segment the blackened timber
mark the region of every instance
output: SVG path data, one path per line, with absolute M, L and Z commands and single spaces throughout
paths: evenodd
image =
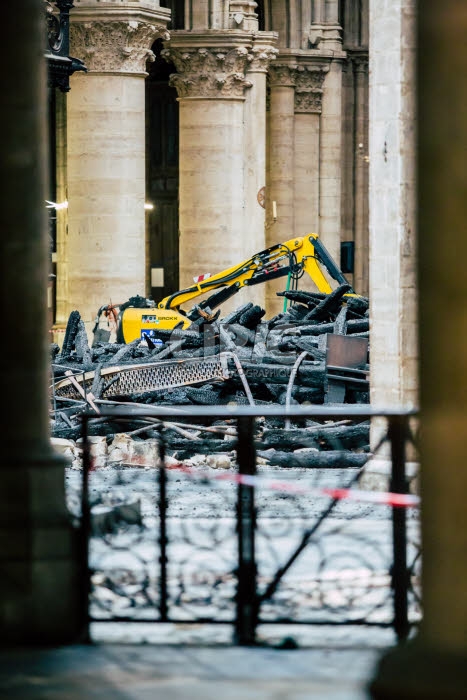
M 309 310 L 306 306 L 299 304 L 294 304 L 289 306 L 287 311 L 287 315 L 295 321 L 299 321 L 304 318 L 305 318 Z
M 289 365 L 243 362 L 242 365 L 245 375 L 249 381 L 260 382 L 275 384 L 287 384 L 289 380 L 293 367 Z M 325 370 L 324 363 L 315 366 L 305 362 L 299 366 L 297 373 L 297 382 L 303 386 L 320 388 L 324 386 L 325 376 Z M 236 379 L 236 370 L 234 365 L 229 362 L 229 367 L 232 371 L 233 379 Z
M 221 325 L 228 333 L 237 346 L 253 345 L 255 340 L 255 332 L 252 330 L 246 328 L 238 323 L 230 323 L 228 324 L 223 322 Z
M 204 439 L 200 442 L 196 442 L 196 446 L 193 445 L 193 441 L 183 437 L 171 429 L 164 431 L 164 438 L 167 449 L 180 451 L 186 451 L 192 454 L 195 452 L 198 454 L 227 453 L 237 448 L 237 438 L 225 439 Z
M 326 333 L 333 333 L 334 329 L 334 322 L 322 323 L 318 324 L 314 323 L 302 324 L 298 325 L 295 330 L 299 330 L 302 335 L 318 335 Z M 350 319 L 347 323 L 347 335 L 354 333 L 364 332 L 369 330 L 369 319 Z
M 239 320 L 239 324 L 250 330 L 254 329 L 258 325 L 262 318 L 265 314 L 265 310 L 259 306 L 255 305 L 247 310 L 240 316 Z
M 313 308 L 322 300 L 327 296 L 325 293 L 317 292 L 314 293 L 303 290 L 287 290 L 283 292 L 276 292 L 276 295 L 284 297 L 292 301 L 302 303 L 307 305 L 310 309 Z
M 347 305 L 348 309 L 359 314 L 364 315 L 368 311 L 369 307 L 369 299 L 365 297 L 351 297 L 347 299 Z
M 368 453 L 357 453 L 342 451 L 321 451 L 317 450 L 290 452 L 283 452 L 272 449 L 265 451 L 258 451 L 258 456 L 267 459 L 271 465 L 293 468 L 360 468 L 367 462 L 370 456 Z
M 278 430 L 265 429 L 261 439 L 257 444 L 262 448 L 294 448 L 312 446 L 319 446 L 328 449 L 352 449 L 364 447 L 369 443 L 369 422 L 357 425 L 331 426 L 319 426 L 302 429 Z
M 240 318 L 245 312 L 253 307 L 253 302 L 247 302 L 222 318 L 222 323 L 227 324 L 233 324 L 238 323 Z
M 306 338 L 300 338 L 291 337 L 287 342 L 279 346 L 279 350 L 287 350 L 289 346 L 296 349 L 305 350 L 316 360 L 320 361 L 325 359 L 326 355 L 325 351 L 321 349 L 315 344 L 318 341 L 312 341 Z
M 328 315 L 338 313 L 342 303 L 342 297 L 352 289 L 351 285 L 347 284 L 341 284 L 340 286 L 328 295 L 314 308 L 305 316 L 306 320 L 324 320 L 330 316 Z
M 318 387 L 313 388 L 307 387 L 294 386 L 292 390 L 292 399 L 296 400 L 300 403 L 306 402 L 311 403 L 322 404 L 324 399 L 324 388 Z M 282 395 L 285 396 L 285 389 Z M 285 403 L 280 400 L 279 403 Z
M 296 352 L 284 351 L 286 352 L 266 352 L 262 357 L 261 364 L 286 365 L 293 365 L 295 362 L 297 357 Z

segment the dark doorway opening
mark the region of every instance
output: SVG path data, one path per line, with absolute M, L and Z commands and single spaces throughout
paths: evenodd
M 175 68 L 161 57 L 162 41 L 158 39 L 152 47 L 157 59 L 149 66 L 149 75 L 146 81 L 146 129 L 147 167 L 146 200 L 153 208 L 147 212 L 147 223 L 149 254 L 149 283 L 151 295 L 156 302 L 179 289 L 179 232 L 178 228 L 179 156 L 179 112 L 176 89 L 169 86 L 169 79 Z
M 264 4 L 264 0 L 257 0 L 257 6 L 255 9 L 258 19 L 258 27 L 259 31 L 265 31 L 265 19 Z

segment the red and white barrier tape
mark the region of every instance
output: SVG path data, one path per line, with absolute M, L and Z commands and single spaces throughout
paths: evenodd
M 207 479 L 212 480 L 227 481 L 248 486 L 259 486 L 273 490 L 298 494 L 309 494 L 319 496 L 326 496 L 338 500 L 345 499 L 391 506 L 396 507 L 416 507 L 420 505 L 420 497 L 412 494 L 403 494 L 391 492 L 380 492 L 341 488 L 311 487 L 303 486 L 293 483 L 268 478 L 261 476 L 226 473 L 213 475 L 204 471 L 196 471 L 180 463 L 168 468 L 181 471 L 194 478 L 203 480 Z
M 395 507 L 418 507 L 420 503 L 420 497 L 416 495 L 391 492 L 368 491 L 358 489 L 302 486 L 296 483 L 268 478 L 261 475 L 249 475 L 227 472 L 216 474 L 202 470 L 194 469 L 182 463 L 176 463 L 166 466 L 166 470 L 174 470 L 182 472 L 191 478 L 204 481 L 227 481 L 253 487 L 260 487 L 272 490 L 300 495 L 307 495 L 322 496 L 338 500 L 351 500 Z M 125 465 L 129 466 L 134 465 L 140 467 L 155 467 L 154 462 L 148 463 L 144 458 L 128 455 L 128 459 L 123 460 Z M 90 471 L 95 471 L 97 459 L 91 455 L 91 462 Z

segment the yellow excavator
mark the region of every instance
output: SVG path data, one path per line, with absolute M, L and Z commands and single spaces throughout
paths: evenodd
M 244 287 L 251 286 L 286 276 L 295 284 L 302 275 L 307 273 L 320 293 L 330 294 L 333 290 L 331 280 L 338 285 L 346 284 L 350 287 L 347 296 L 356 296 L 347 280 L 319 238 L 317 234 L 311 233 L 273 246 L 257 253 L 248 259 L 234 266 L 212 275 L 201 275 L 192 286 L 169 295 L 157 303 L 143 297 L 134 297 L 124 304 L 102 306 L 98 311 L 94 328 L 95 339 L 102 315 L 113 323 L 116 331 L 117 342 L 128 343 L 139 338 L 143 340 L 158 329 L 169 330 L 176 328 L 188 328 L 195 319 L 204 315 L 208 319 L 213 310 Z M 219 289 L 189 312 L 184 311 L 181 306 L 197 297 Z

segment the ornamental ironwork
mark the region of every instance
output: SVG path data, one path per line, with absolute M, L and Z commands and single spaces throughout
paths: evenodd
M 43 0 L 46 19 L 46 28 L 47 32 L 46 39 L 47 44 L 45 53 L 48 71 L 48 87 L 53 88 L 58 88 L 63 92 L 70 91 L 69 76 L 78 71 L 87 71 L 85 64 L 80 59 L 69 56 L 69 12 L 74 6 L 73 0 L 55 0 L 51 2 Z
M 371 417 L 380 419 L 380 439 L 371 452 L 361 452 L 362 464 L 309 469 L 296 466 L 303 451 L 345 453 L 345 444 L 333 437 L 328 444 L 296 438 L 284 469 L 269 450 L 260 450 L 264 443 L 264 423 L 275 426 L 289 414 L 299 420 L 344 416 L 340 413 L 319 414 L 321 409 L 273 410 L 240 407 L 223 411 L 218 407 L 193 407 L 189 415 L 172 407 L 149 416 L 149 412 L 102 410 L 101 416 L 84 416 L 82 463 L 67 474 L 67 499 L 70 512 L 80 521 L 87 544 L 83 564 L 88 574 L 83 593 L 87 601 L 89 623 L 124 622 L 191 624 L 220 623 L 233 625 L 235 643 L 249 645 L 258 643 L 258 626 L 264 641 L 268 625 L 299 625 L 307 627 L 357 625 L 363 629 L 392 628 L 398 640 L 406 639 L 422 620 L 421 564 L 422 556 L 417 491 L 418 467 L 415 412 L 364 413 L 354 408 L 346 409 L 347 419 L 368 426 Z M 108 419 L 118 440 L 111 448 L 94 436 L 96 425 Z M 383 461 L 388 463 L 388 491 L 374 491 L 374 481 Z M 203 431 L 228 431 L 234 442 L 234 451 L 230 440 L 198 437 Z M 193 421 L 200 426 L 195 440 L 186 433 Z M 219 449 L 231 455 L 221 461 Z M 182 443 L 190 443 L 188 459 Z M 210 444 L 202 456 L 203 440 Z M 209 415 L 215 423 L 205 424 Z

